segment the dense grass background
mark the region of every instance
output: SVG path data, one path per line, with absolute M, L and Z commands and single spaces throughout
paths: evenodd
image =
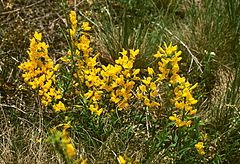
M 64 121 L 64 117 L 48 111 L 43 111 L 39 102 L 32 91 L 25 89 L 18 66 L 26 57 L 26 52 L 29 46 L 29 39 L 36 30 L 42 32 L 46 41 L 50 46 L 49 53 L 53 59 L 57 59 L 63 55 L 66 45 L 61 29 L 66 27 L 66 15 L 70 9 L 77 9 L 82 20 L 89 20 L 93 24 L 92 38 L 95 48 L 101 53 L 101 63 L 106 64 L 111 63 L 118 58 L 119 53 L 122 49 L 139 48 L 143 55 L 136 60 L 135 68 L 146 68 L 152 64 L 153 60 L 152 56 L 157 50 L 159 44 L 165 42 L 177 44 L 183 52 L 183 58 L 181 66 L 181 73 L 193 83 L 200 83 L 196 93 L 199 99 L 198 108 L 201 117 L 206 126 L 210 142 L 208 154 L 209 159 L 204 162 L 213 163 L 233 163 L 239 161 L 240 153 L 240 140 L 239 136 L 240 126 L 239 94 L 240 78 L 240 0 L 151 0 L 147 1 L 139 0 L 127 0 L 69 1 L 70 5 L 64 10 L 60 1 L 54 0 L 33 1 L 29 0 L 9 0 L 0 2 L 0 120 L 0 151 L 0 163 L 29 163 L 33 162 L 40 163 L 63 163 L 62 158 L 56 154 L 52 146 L 46 143 L 36 142 L 36 139 L 47 137 L 49 128 L 56 122 L 60 120 Z M 159 141 L 164 140 L 167 136 L 145 140 L 146 134 L 145 116 L 138 118 L 134 112 L 121 113 L 111 120 L 107 118 L 92 118 L 89 113 L 76 111 L 68 114 L 72 117 L 80 117 L 86 119 L 78 119 L 80 125 L 72 128 L 76 132 L 73 137 L 76 142 L 78 154 L 88 158 L 88 163 L 117 163 L 113 150 L 124 153 L 134 159 L 141 159 L 139 163 L 172 163 L 176 162 L 183 163 L 186 161 L 175 158 L 167 159 L 161 159 L 161 147 L 155 147 L 151 149 L 145 145 L 157 145 Z M 158 121 L 152 124 L 157 125 Z

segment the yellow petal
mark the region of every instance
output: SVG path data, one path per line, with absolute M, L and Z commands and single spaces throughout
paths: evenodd
M 118 157 L 120 164 L 126 164 L 126 161 L 123 156 L 119 155 Z
M 71 144 L 67 144 L 66 147 L 66 151 L 67 155 L 71 158 L 75 155 L 75 150 L 72 144 L 70 143 Z
M 37 32 L 36 33 L 35 31 L 34 36 L 38 41 L 41 41 L 42 37 L 42 34 Z

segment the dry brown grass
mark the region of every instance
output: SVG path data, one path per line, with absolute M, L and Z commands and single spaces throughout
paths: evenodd
M 14 100 L 4 99 L 1 94 L 0 105 L 1 116 L 0 129 L 0 137 L 1 141 L 0 148 L 1 151 L 0 156 L 0 163 L 22 163 L 22 164 L 35 162 L 38 163 L 56 163 L 61 159 L 55 156 L 53 151 L 52 153 L 49 148 L 49 144 L 46 144 L 45 141 L 47 137 L 46 130 L 42 122 L 42 115 L 38 111 L 37 106 L 27 106 L 26 103 L 30 103 L 22 99 L 23 95 L 21 94 L 15 94 L 17 95 L 12 97 Z M 41 143 L 36 141 L 42 138 Z

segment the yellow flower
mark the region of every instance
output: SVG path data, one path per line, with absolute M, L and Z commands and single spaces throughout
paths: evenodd
M 103 111 L 102 107 L 101 109 L 100 109 L 96 111 L 97 116 L 100 116 Z
M 63 111 L 67 111 L 66 110 L 65 106 L 60 100 L 58 104 L 53 105 L 53 109 L 57 112 Z
M 39 42 L 37 46 L 38 46 L 38 50 L 43 50 L 43 52 L 48 53 L 48 48 L 49 48 L 49 45 L 44 42 L 40 42 L 40 43 Z M 41 40 L 42 39 L 42 34 L 40 33 L 40 36 L 39 35 L 37 36 L 38 37 L 38 39 L 36 38 L 38 40 L 40 39 Z M 44 58 L 48 59 L 48 56 L 43 56 Z M 36 36 L 35 37 L 36 37 Z
M 143 94 L 139 92 L 136 93 L 138 99 L 142 99 L 143 98 Z
M 148 67 L 147 70 L 149 75 L 152 76 L 154 74 L 154 70 L 152 68 Z
M 204 142 L 197 142 L 199 143 L 195 144 L 195 148 L 198 149 L 203 149 L 204 148 L 203 143 Z
M 125 109 L 129 107 L 129 104 L 125 101 L 121 101 L 118 105 L 119 109 L 117 109 L 121 111 L 124 107 Z
M 165 58 L 167 59 L 161 58 L 162 63 L 158 65 L 162 65 L 160 66 L 164 67 L 170 62 L 170 58 Z
M 173 47 L 171 42 L 169 46 L 166 46 L 168 45 L 164 42 L 165 49 L 165 53 L 168 55 L 170 55 L 177 50 L 177 45 L 174 46 Z
M 135 83 L 134 81 L 129 81 L 131 82 L 126 82 L 126 84 L 125 85 L 128 90 L 132 89 L 134 87 Z
M 45 100 L 43 99 L 42 98 L 41 102 L 44 106 L 48 106 L 49 103 Z
M 97 63 L 96 58 L 97 60 L 96 56 L 92 58 L 90 57 L 88 58 L 87 65 L 88 67 L 93 69 Z
M 121 76 L 115 80 L 117 84 L 122 85 L 120 86 L 124 86 L 125 82 L 124 80 L 124 76 L 123 75 L 119 75 Z
M 151 77 L 147 77 L 147 79 L 141 81 L 146 85 L 149 85 L 152 79 Z
M 174 115 L 169 117 L 169 118 L 171 121 L 175 121 L 177 117 L 176 118 L 176 114 L 172 114 Z
M 159 58 L 163 56 L 163 54 L 162 54 L 158 51 L 157 53 L 153 55 L 155 58 Z
M 44 138 L 37 138 L 36 141 L 36 143 L 41 143 L 43 139 Z
M 91 28 L 89 25 L 89 22 L 83 22 L 82 26 L 81 27 L 84 31 L 88 31 L 92 29 Z
M 192 121 L 190 120 L 186 122 L 185 125 L 185 126 L 189 127 L 192 123 Z
M 182 53 L 182 51 L 177 51 L 179 52 L 175 52 L 175 56 L 173 56 L 177 58 L 177 61 L 179 61 L 183 58 L 179 57 Z
M 52 84 L 52 80 L 48 80 L 50 81 L 47 81 L 45 85 L 42 86 L 42 89 L 45 91 L 43 92 L 47 92 L 51 86 Z
M 185 104 L 184 108 L 185 106 L 185 111 L 192 111 L 192 109 L 193 107 L 188 104 Z
M 111 97 L 110 101 L 111 101 L 117 104 L 120 100 L 114 93 L 115 92 L 111 92 Z
M 165 67 L 159 67 L 159 71 L 163 74 L 158 74 L 161 81 L 162 80 L 169 77 L 168 76 L 170 70 L 168 69 L 163 68 Z
M 131 49 L 130 50 L 130 56 L 132 59 L 136 59 L 135 58 L 139 53 L 139 49 L 135 50 L 135 51 Z
M 127 162 L 124 158 L 123 156 L 119 155 L 118 158 L 120 164 L 126 164 Z
M 157 102 L 153 101 L 150 103 L 150 107 L 156 107 L 161 105 Z
M 156 91 L 158 90 L 154 90 L 150 92 L 150 96 L 152 97 L 156 97 L 158 92 Z
M 42 34 L 37 32 L 35 32 L 34 35 L 35 39 L 38 39 L 36 40 L 41 41 L 42 38 Z
M 134 76 L 137 75 L 140 71 L 140 69 L 138 69 L 134 70 L 135 71 L 131 74 Z
M 89 108 L 92 113 L 97 111 L 97 107 L 96 109 L 95 107 L 92 103 Z
M 203 142 L 197 142 L 199 143 L 195 144 L 195 147 L 200 155 L 204 155 L 205 153 L 204 149 L 205 145 L 204 147 Z
M 72 158 L 75 154 L 75 150 L 72 144 L 70 143 L 68 144 L 66 144 L 66 152 L 68 156 L 68 157 Z
M 38 87 L 38 83 L 37 85 L 35 78 L 33 82 L 29 82 L 28 84 L 32 86 L 32 89 L 36 89 Z
M 185 105 L 184 101 L 178 102 L 177 100 L 175 103 L 175 107 L 182 110 L 184 109 Z
M 185 122 L 179 119 L 176 114 L 172 114 L 174 115 L 169 117 L 169 118 L 171 121 L 175 121 L 176 125 L 176 127 L 181 127 L 185 125 Z
M 150 85 L 150 89 L 154 91 L 158 90 L 157 89 L 157 87 L 155 83 L 153 82 L 151 82 Z
M 181 127 L 185 125 L 186 125 L 186 123 L 178 118 L 176 118 L 176 127 Z
M 77 24 L 77 20 L 76 17 L 77 19 L 76 12 L 74 11 L 70 11 L 70 15 L 69 13 L 71 23 L 73 24 L 71 25 L 76 25 Z
M 74 35 L 76 32 L 76 30 L 74 29 L 70 29 L 70 36 L 74 36 Z
M 178 74 L 176 77 L 176 81 L 181 84 L 185 82 L 186 79 L 184 77 L 180 77 Z
M 140 87 L 139 85 L 139 89 L 143 92 L 146 92 L 146 86 L 145 85 L 141 85 Z
M 93 99 L 92 97 L 93 101 L 97 101 L 101 99 L 102 95 L 103 92 L 101 91 L 96 91 L 94 94 Z
M 39 82 L 40 87 L 42 87 L 44 85 L 45 79 L 45 75 L 44 73 L 41 77 L 40 75 Z
M 195 98 L 191 98 L 187 100 L 189 103 L 193 105 L 197 103 L 199 101 L 194 99 Z
M 62 134 L 61 142 L 65 144 L 67 144 L 71 142 L 71 140 L 67 131 L 65 130 L 67 129 L 63 129 Z
M 82 159 L 81 164 L 87 164 L 87 159 Z
M 144 103 L 144 104 L 150 107 L 151 107 L 151 105 L 150 100 L 146 97 L 145 96 Z
M 128 55 L 127 54 L 127 52 L 123 47 L 123 51 L 119 53 L 122 54 L 124 56 Z
M 179 70 L 179 65 L 178 64 L 174 64 L 173 66 L 172 64 L 172 70 L 173 74 L 176 74 Z
M 189 112 L 190 115 L 195 115 L 197 111 L 197 109 L 193 109 L 195 110 L 190 110 L 190 114 Z
M 91 97 L 93 97 L 91 96 L 95 93 L 91 90 L 88 91 L 88 92 L 83 95 L 87 98 L 85 99 L 89 99 Z
M 96 105 L 94 106 L 92 103 L 89 108 L 92 113 L 96 113 L 99 117 L 103 111 L 102 107 L 100 110 L 99 107 L 99 106 L 97 102 L 92 102 Z

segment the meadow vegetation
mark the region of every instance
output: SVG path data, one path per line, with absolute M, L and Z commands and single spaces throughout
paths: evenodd
M 133 163 L 235 163 L 240 160 L 240 105 L 239 98 L 240 76 L 240 1 L 236 0 L 125 0 L 43 0 L 39 1 L 21 0 L 0 1 L 0 113 L 0 163 L 118 163 L 122 164 Z

